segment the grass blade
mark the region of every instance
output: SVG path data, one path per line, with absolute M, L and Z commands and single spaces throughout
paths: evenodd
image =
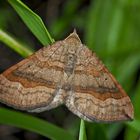
M 127 123 L 128 127 L 129 126 L 139 133 L 140 131 L 140 120 L 135 120 L 135 121 Z
M 11 5 L 16 11 L 27 26 L 31 31 L 38 39 L 44 46 L 50 44 L 54 42 L 53 38 L 51 37 L 42 20 L 39 16 L 30 9 L 23 3 L 19 0 L 8 0 L 8 1 Z
M 85 128 L 85 124 L 84 120 L 81 119 L 80 129 L 79 136 L 79 140 L 87 140 Z
M 43 136 L 47 137 L 53 140 L 64 140 L 62 139 L 67 138 L 67 140 L 74 140 L 74 137 L 66 131 L 65 130 L 54 125 L 40 119 L 27 115 L 17 112 L 8 110 L 9 109 L 0 108 L 0 123 L 3 124 L 11 125 L 28 130 L 35 132 L 42 135 Z
M 22 56 L 25 57 L 30 55 L 34 52 L 33 51 L 31 48 L 24 45 L 23 45 L 7 33 L 4 31 L 0 29 L 0 41 L 7 45 L 8 47 L 12 49 L 18 53 Z
M 139 111 L 140 103 L 139 101 L 140 97 L 140 93 L 139 95 L 140 91 L 140 85 L 139 87 L 140 83 L 140 79 L 139 81 L 135 90 L 135 92 L 133 89 L 132 94 L 134 94 L 133 98 L 132 102 L 133 100 L 134 110 L 134 115 L 135 117 L 133 122 L 130 122 L 126 124 L 130 127 L 126 127 L 128 128 L 125 130 L 125 136 L 124 140 L 138 139 L 136 138 L 138 137 L 140 130 L 140 115 Z

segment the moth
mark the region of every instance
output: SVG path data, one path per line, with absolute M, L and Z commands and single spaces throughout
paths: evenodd
M 119 83 L 115 79 L 98 57 L 97 57 L 95 53 L 90 50 L 83 44 L 82 44 L 80 39 L 75 30 L 65 39 L 61 41 L 58 41 L 51 45 L 43 48 L 36 52 L 32 55 L 0 74 L 0 102 L 1 102 L 16 109 L 24 110 L 30 112 L 40 112 L 51 109 L 63 104 L 72 112 L 81 118 L 87 121 L 108 122 L 112 122 L 128 120 L 132 120 L 134 115 L 133 107 L 130 99 Z

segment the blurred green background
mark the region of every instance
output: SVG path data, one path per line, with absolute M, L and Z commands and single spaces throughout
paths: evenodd
M 136 140 L 140 139 L 140 1 L 138 0 L 29 0 L 23 0 L 22 2 L 28 6 L 33 11 L 38 15 L 33 14 L 26 6 L 21 4 L 19 0 L 0 0 L 0 72 L 2 72 L 25 57 L 31 54 L 43 46 L 51 43 L 55 40 L 61 40 L 68 36 L 73 30 L 75 28 L 83 43 L 85 44 L 97 54 L 116 78 L 121 84 L 131 98 L 134 106 L 135 114 L 135 118 L 133 122 L 128 123 L 102 124 L 85 122 L 85 132 L 88 140 Z M 83 128 L 80 125 L 80 119 L 67 110 L 64 106 L 59 107 L 55 109 L 38 114 L 30 114 L 25 112 L 19 113 L 8 107 L 0 103 L 0 140 L 29 140 L 31 139 L 36 140 L 59 139 L 57 140 L 65 139 L 63 140 L 72 139 L 78 139 L 80 130 Z M 40 19 L 41 18 L 47 28 L 45 28 Z M 86 138 L 79 138 L 85 140 Z

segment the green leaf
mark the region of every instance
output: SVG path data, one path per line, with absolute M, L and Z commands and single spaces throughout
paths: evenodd
M 9 109 L 0 108 L 0 123 L 3 124 L 11 125 L 28 130 L 35 132 L 41 135 L 49 138 L 53 140 L 64 140 L 62 139 L 67 138 L 67 140 L 74 140 L 74 137 L 66 131 L 65 130 L 54 125 L 40 119 L 27 115 L 26 115 L 22 113 L 17 112 L 8 110 Z
M 50 44 L 54 42 L 54 40 L 50 35 L 43 22 L 41 18 L 35 13 L 30 9 L 23 3 L 19 0 L 8 0 L 8 1 L 11 5 L 16 11 L 27 26 L 31 31 L 38 39 L 44 46 Z
M 80 129 L 79 136 L 79 140 L 87 140 L 86 135 L 85 127 L 85 123 L 84 120 L 81 119 Z
M 30 55 L 34 52 L 33 51 L 30 47 L 28 47 L 24 45 L 20 43 L 22 42 L 20 42 L 15 39 L 10 35 L 4 31 L 0 29 L 0 41 L 4 43 L 10 48 L 17 52 L 18 53 L 22 56 L 25 57 Z

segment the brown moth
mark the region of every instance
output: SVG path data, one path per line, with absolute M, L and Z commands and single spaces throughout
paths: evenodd
M 82 44 L 80 39 L 75 31 L 64 40 L 55 42 L 53 45 L 43 48 L 38 51 L 29 57 L 18 63 L 7 70 L 0 75 L 0 101 L 8 105 L 17 109 L 24 110 L 31 112 L 40 112 L 54 108 L 64 103 L 68 109 L 75 114 L 81 118 L 88 121 L 113 122 L 133 119 L 133 107 L 130 99 L 122 88 L 112 75 L 96 55 L 95 53 L 90 50 L 84 45 Z

